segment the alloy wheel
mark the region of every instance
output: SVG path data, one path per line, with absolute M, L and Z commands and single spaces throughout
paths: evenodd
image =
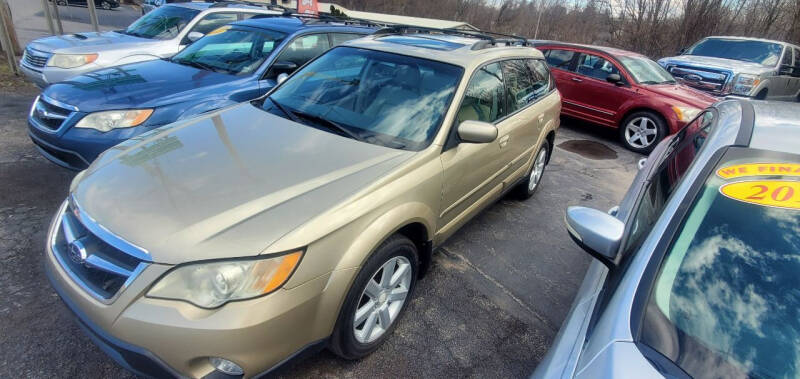
M 647 148 L 655 142 L 658 134 L 658 130 L 655 121 L 648 117 L 637 117 L 628 122 L 625 127 L 624 136 L 629 145 L 635 148 L 642 149 Z
M 101 4 L 102 9 L 106 10 L 110 10 L 111 8 L 111 7 L 110 3 L 103 1 Z
M 536 187 L 537 187 L 545 169 L 547 158 L 547 153 L 546 149 L 540 149 L 539 153 L 538 153 L 530 174 L 530 177 L 528 181 L 528 188 L 531 193 Z
M 412 269 L 410 261 L 404 256 L 395 256 L 382 265 L 370 278 L 359 299 L 354 318 L 353 329 L 356 340 L 361 343 L 366 344 L 376 341 L 386 332 L 397 318 L 408 296 L 412 278 Z

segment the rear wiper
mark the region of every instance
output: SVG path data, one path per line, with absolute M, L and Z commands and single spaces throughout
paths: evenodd
M 338 132 L 338 134 L 357 140 L 362 141 L 363 139 L 361 136 L 346 128 L 335 122 L 319 116 L 301 112 L 295 111 L 294 113 L 298 116 L 312 121 L 318 124 L 324 124 L 327 128 Z

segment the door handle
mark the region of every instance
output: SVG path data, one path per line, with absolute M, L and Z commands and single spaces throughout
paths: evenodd
M 505 135 L 499 139 L 499 146 L 502 148 L 506 146 L 509 140 L 509 135 Z
M 584 80 L 577 78 L 573 78 L 575 77 L 571 78 L 572 81 L 577 82 L 581 82 Z

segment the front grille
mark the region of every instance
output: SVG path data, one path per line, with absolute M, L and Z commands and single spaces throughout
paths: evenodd
M 47 62 L 52 55 L 51 53 L 47 53 L 27 48 L 23 54 L 23 61 L 27 66 L 37 68 L 44 68 Z
M 40 96 L 34 104 L 31 112 L 31 116 L 36 122 L 44 128 L 53 131 L 58 130 L 62 125 L 72 114 L 71 110 L 55 104 L 42 96 Z
M 78 210 L 74 203 L 69 203 L 60 217 L 58 228 L 52 241 L 52 246 L 53 253 L 64 269 L 68 271 L 74 280 L 89 292 L 102 300 L 109 300 L 115 297 L 143 268 L 146 262 L 114 246 L 93 231 L 102 230 Z
M 686 85 L 716 94 L 723 94 L 726 90 L 726 85 L 731 76 L 730 72 L 719 70 L 691 66 L 679 65 L 671 65 L 666 68 L 677 80 Z

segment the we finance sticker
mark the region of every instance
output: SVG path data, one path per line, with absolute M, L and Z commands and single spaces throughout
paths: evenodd
M 723 167 L 717 170 L 717 175 L 724 179 L 730 179 L 742 177 L 771 175 L 790 176 L 800 176 L 800 164 L 792 163 L 750 163 L 748 164 L 742 164 Z
M 728 183 L 720 187 L 720 192 L 729 198 L 744 202 L 763 206 L 790 209 L 796 209 L 800 210 L 800 182 L 796 181 L 771 180 L 769 181 L 744 181 Z

